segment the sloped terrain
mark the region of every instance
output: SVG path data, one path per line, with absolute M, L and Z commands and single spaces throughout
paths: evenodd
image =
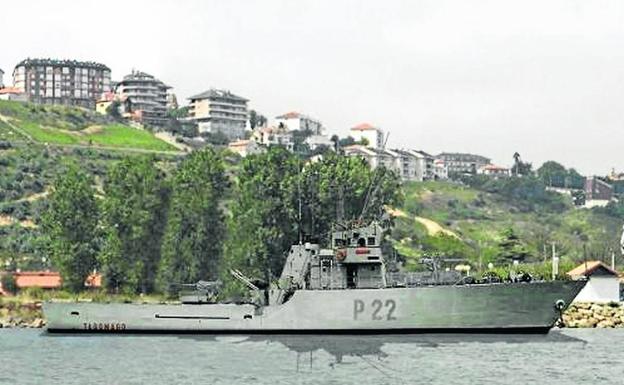
M 549 260 L 553 241 L 563 264 L 569 266 L 584 259 L 584 251 L 587 258 L 609 260 L 612 251 L 619 253 L 619 240 L 621 225 L 618 220 L 594 210 L 576 208 L 562 196 L 550 196 L 554 201 L 560 200 L 557 205 L 532 205 L 528 210 L 526 201 L 516 201 L 506 196 L 477 189 L 455 182 L 437 182 L 409 183 L 405 185 L 405 203 L 399 209 L 402 215 L 394 213 L 396 226 L 393 233 L 394 244 L 399 251 L 415 269 L 421 256 L 434 255 L 463 259 L 483 268 L 490 262 L 496 262 L 500 253 L 505 231 L 511 228 L 528 251 L 527 262 L 541 262 Z M 431 232 L 437 225 L 441 231 Z

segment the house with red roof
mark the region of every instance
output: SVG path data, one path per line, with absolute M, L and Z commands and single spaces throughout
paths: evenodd
M 0 273 L 0 275 L 8 274 L 12 274 L 14 278 L 16 286 L 20 291 L 28 288 L 37 287 L 46 290 L 60 289 L 62 286 L 62 278 L 59 272 L 47 271 L 23 271 L 18 272 L 6 272 Z M 85 279 L 85 287 L 90 288 L 97 288 L 102 286 L 102 278 L 101 274 L 94 272 Z M 9 295 L 2 287 L 0 281 L 0 295 Z
M 28 100 L 27 99 L 26 95 L 24 93 L 21 89 L 13 87 L 7 87 L 3 88 L 0 88 L 0 100 L 24 101 Z
M 477 169 L 477 174 L 486 175 L 491 176 L 496 178 L 501 177 L 506 177 L 510 176 L 510 169 L 508 168 L 492 164 L 488 164 Z
M 312 135 L 322 135 L 324 130 L 322 123 L 318 120 L 307 115 L 295 111 L 291 111 L 284 114 L 280 115 L 275 118 L 277 125 L 283 124 L 287 129 L 291 131 L 295 130 L 302 131 L 310 131 Z
M 368 123 L 360 123 L 350 129 L 350 134 L 357 142 L 364 140 L 367 142 L 367 146 L 372 148 L 381 149 L 384 147 L 384 136 L 383 131 L 376 127 Z

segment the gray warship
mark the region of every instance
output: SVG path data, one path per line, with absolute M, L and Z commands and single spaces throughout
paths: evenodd
M 536 280 L 525 274 L 507 279 L 495 279 L 491 276 L 478 279 L 440 268 L 435 260 L 425 261 L 431 269 L 418 273 L 402 272 L 392 268 L 392 257 L 383 252 L 384 227 L 377 221 L 358 223 L 333 230 L 327 247 L 323 248 L 318 242 L 300 242 L 290 247 L 279 281 L 265 289 L 235 269 L 232 274 L 250 289 L 250 300 L 242 303 L 219 303 L 215 301 L 218 282 L 202 282 L 184 287 L 178 303 L 156 304 L 67 302 L 46 302 L 43 306 L 48 332 L 162 333 L 310 334 L 314 333 L 333 334 L 450 333 L 547 333 L 560 318 L 561 314 L 586 284 L 585 280 L 570 281 L 560 280 L 550 281 Z

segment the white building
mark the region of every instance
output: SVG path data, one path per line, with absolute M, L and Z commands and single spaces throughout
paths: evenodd
M 419 150 L 407 150 L 417 158 L 416 175 L 414 180 L 422 181 L 427 180 L 431 180 L 435 179 L 434 157 L 426 152 Z
M 237 140 L 228 144 L 228 149 L 242 157 L 246 157 L 246 156 L 263 152 L 264 150 L 260 145 L 253 140 Z
M 4 72 L 1 68 L 0 71 L 0 89 L 3 88 L 4 88 L 3 79 Z
M 607 265 L 600 261 L 588 261 L 587 263 L 583 263 L 566 273 L 571 279 L 589 278 L 588 282 L 575 299 L 574 302 L 599 302 L 604 303 L 613 301 L 620 302 L 620 287 L 618 273 Z
M 410 150 L 404 150 L 395 149 L 391 150 L 386 150 L 387 153 L 393 156 L 394 165 L 392 167 L 404 181 L 422 181 L 422 171 L 420 168 L 420 159 L 414 155 Z
M 395 160 L 393 155 L 388 151 L 371 147 L 367 147 L 362 145 L 351 145 L 353 146 L 348 146 L 343 149 L 346 156 L 355 156 L 363 158 L 370 166 L 373 169 L 381 165 L 400 174 L 400 170 L 397 169 Z
M 13 87 L 6 87 L 0 89 L 0 100 L 26 101 L 27 101 L 27 99 L 26 94 L 21 91 L 20 89 Z
M 437 159 L 438 160 L 434 160 L 434 179 L 439 180 L 443 180 L 448 179 L 448 168 L 447 168 L 445 163 L 443 160 Z
M 335 148 L 335 143 L 330 140 L 330 138 L 325 135 L 313 135 L 306 138 L 305 143 L 309 146 L 310 150 L 315 150 L 321 146 L 325 146 L 332 150 L 336 149 Z
M 288 130 L 311 131 L 313 135 L 322 135 L 324 130 L 322 123 L 318 120 L 303 114 L 296 112 L 292 111 L 276 117 L 276 121 L 277 125 L 282 124 L 288 128 Z
M 279 145 L 284 147 L 290 151 L 294 151 L 294 143 L 293 136 L 285 126 L 281 125 L 277 127 L 261 127 L 255 129 L 252 135 L 252 139 L 259 144 L 266 146 Z
M 368 123 L 362 123 L 350 129 L 351 136 L 357 141 L 366 140 L 368 144 L 366 145 L 371 148 L 382 149 L 384 146 L 384 138 L 383 131 L 373 126 Z

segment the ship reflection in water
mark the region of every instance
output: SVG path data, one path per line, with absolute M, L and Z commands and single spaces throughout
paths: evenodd
M 564 334 L 559 331 L 553 331 L 546 335 L 498 334 L 430 334 L 396 335 L 262 335 L 240 336 L 235 335 L 221 336 L 181 336 L 177 338 L 201 341 L 216 341 L 234 344 L 257 343 L 278 344 L 286 348 L 290 351 L 296 353 L 295 360 L 297 371 L 304 365 L 313 366 L 315 352 L 324 351 L 333 357 L 333 361 L 330 366 L 343 363 L 346 357 L 357 357 L 375 367 L 392 358 L 383 348 L 387 345 L 408 345 L 415 348 L 430 348 L 435 349 L 440 347 L 458 344 L 486 344 L 490 343 L 519 344 L 567 344 L 571 343 L 582 344 L 587 343 L 582 339 Z

